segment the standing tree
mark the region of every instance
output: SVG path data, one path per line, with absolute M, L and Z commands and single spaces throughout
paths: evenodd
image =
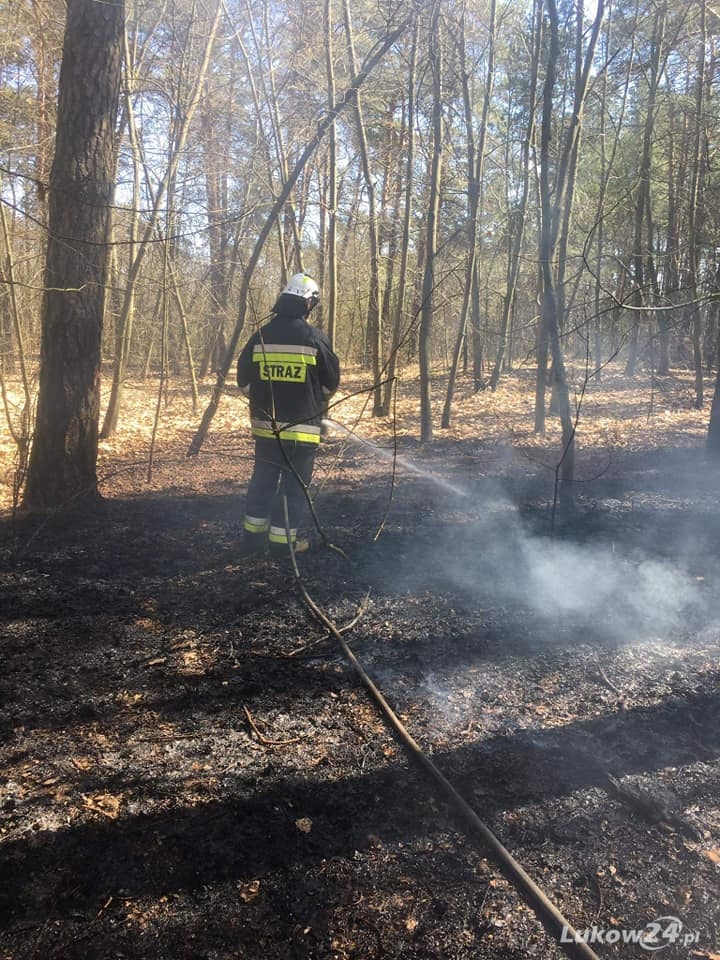
M 691 177 L 688 204 L 688 265 L 687 270 L 689 287 L 692 295 L 689 311 L 692 327 L 693 352 L 695 373 L 695 408 L 701 410 L 704 404 L 704 378 L 702 348 L 702 318 L 699 305 L 700 277 L 702 258 L 701 239 L 702 231 L 702 200 L 704 189 L 704 168 L 709 164 L 705 153 L 706 71 L 707 23 L 707 12 L 705 0 L 701 1 L 700 8 L 700 33 L 698 45 L 693 142 L 691 157 Z
M 556 0 L 545 0 L 549 26 L 547 71 L 543 88 L 540 139 L 540 218 L 539 257 L 541 281 L 543 339 L 548 344 L 552 359 L 553 393 L 562 428 L 562 454 L 558 465 L 560 502 L 563 507 L 572 507 L 575 463 L 575 421 L 570 403 L 569 386 L 561 338 L 566 312 L 565 279 L 566 242 L 573 202 L 582 116 L 588 89 L 595 47 L 604 15 L 604 0 L 599 0 L 582 69 L 578 42 L 576 77 L 572 117 L 565 134 L 558 169 L 553 189 L 550 176 L 552 166 L 550 148 L 553 131 L 553 96 L 560 50 L 559 41 L 559 15 Z M 544 371 L 539 363 L 536 385 L 536 402 L 542 394 Z M 539 410 L 536 404 L 536 426 Z
M 101 341 L 107 272 L 111 206 L 116 168 L 116 126 L 118 110 L 123 44 L 124 0 L 68 0 L 62 62 L 60 74 L 55 153 L 49 189 L 49 230 L 43 303 L 40 383 L 35 433 L 30 457 L 24 505 L 35 510 L 60 507 L 75 497 L 97 497 L 97 450 L 100 396 Z
M 380 243 L 378 233 L 377 201 L 374 176 L 371 167 L 367 132 L 361 100 L 361 95 L 359 90 L 353 99 L 353 109 L 356 125 L 357 144 L 361 165 L 367 212 L 368 233 L 370 262 L 370 285 L 367 312 L 367 332 L 368 352 L 371 357 L 374 384 L 373 397 L 373 416 L 383 416 L 382 388 L 382 357 L 383 319 L 380 312 L 382 297 L 380 286 Z M 353 78 L 357 73 L 357 61 L 349 1 L 343 0 L 343 11 L 349 62 Z
M 666 3 L 656 6 L 650 58 L 646 69 L 649 79 L 648 100 L 645 116 L 641 150 L 639 154 L 638 180 L 635 204 L 632 261 L 632 279 L 633 283 L 632 302 L 634 317 L 630 332 L 628 353 L 625 368 L 625 376 L 634 376 L 638 359 L 640 322 L 645 312 L 646 292 L 646 283 L 649 279 L 647 268 L 653 242 L 650 221 L 652 217 L 652 163 L 658 92 L 661 87 L 665 70 L 667 52 L 666 37 L 668 9 Z
M 488 121 L 494 80 L 495 58 L 496 0 L 491 0 L 489 13 L 487 67 L 480 127 L 480 143 L 476 146 L 473 125 L 473 106 L 469 80 L 470 76 L 465 41 L 464 11 L 458 34 L 458 39 L 462 76 L 463 105 L 465 118 L 468 197 L 467 237 L 468 253 L 465 268 L 465 286 L 459 323 L 448 381 L 445 402 L 440 425 L 445 429 L 450 426 L 452 404 L 461 355 L 466 339 L 468 316 L 472 292 L 476 287 L 478 259 L 478 224 L 480 213 L 484 158 Z M 479 327 L 479 315 L 472 318 Z
M 322 316 L 325 321 L 325 328 L 333 349 L 335 345 L 337 297 L 337 222 L 338 178 L 337 163 L 338 139 L 335 124 L 329 128 L 327 188 L 327 265 L 322 285 L 324 290 L 327 306 L 323 306 Z M 336 88 L 333 35 L 332 30 L 332 0 L 324 0 L 323 14 L 324 22 L 328 105 L 331 110 L 336 98 Z
M 416 141 L 415 126 L 418 48 L 420 17 L 415 17 L 408 61 L 407 88 L 404 127 L 400 140 L 404 145 L 404 155 L 400 166 L 404 169 L 404 185 L 402 172 L 398 170 L 398 182 L 403 191 L 402 199 L 398 201 L 398 214 L 401 202 L 403 207 L 402 223 L 397 241 L 400 252 L 394 295 L 392 319 L 392 338 L 390 351 L 384 374 L 383 416 L 389 415 L 394 391 L 399 349 L 412 327 L 404 331 L 404 323 L 411 231 L 414 212 L 414 184 L 413 175 L 416 159 Z M 393 285 L 389 281 L 386 286 L 386 294 L 392 289 Z
M 531 191 L 532 145 L 535 139 L 536 119 L 536 103 L 539 73 L 540 55 L 543 38 L 541 26 L 542 6 L 538 3 L 535 8 L 535 25 L 531 33 L 531 55 L 527 91 L 523 96 L 527 106 L 525 111 L 527 115 L 525 130 L 521 133 L 520 160 L 517 180 L 509 180 L 509 184 L 514 184 L 518 195 L 511 207 L 507 229 L 507 262 L 502 306 L 493 371 L 488 384 L 493 392 L 497 388 L 508 351 L 509 329 L 516 299 Z M 507 150 L 512 144 L 508 143 Z
M 430 59 L 433 89 L 432 114 L 432 151 L 429 159 L 430 169 L 429 191 L 430 199 L 425 230 L 425 260 L 422 285 L 422 299 L 419 337 L 421 442 L 430 442 L 433 436 L 431 393 L 431 333 L 435 296 L 437 244 L 441 199 L 443 136 L 442 57 L 441 21 L 440 1 L 436 0 L 432 7 L 430 29 Z

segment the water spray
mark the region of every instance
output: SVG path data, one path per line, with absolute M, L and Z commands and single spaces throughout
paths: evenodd
M 324 418 L 321 425 L 328 430 L 338 431 L 358 445 L 366 447 L 383 460 L 400 466 L 409 471 L 430 481 L 436 485 L 459 497 L 465 498 L 469 497 L 469 493 L 449 481 L 437 476 L 430 471 L 422 467 L 410 460 L 395 453 L 359 435 L 352 429 L 332 419 Z

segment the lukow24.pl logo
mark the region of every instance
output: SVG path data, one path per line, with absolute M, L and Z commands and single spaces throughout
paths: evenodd
M 686 929 L 679 918 L 672 916 L 662 916 L 648 923 L 643 929 L 626 929 L 615 927 L 606 928 L 595 926 L 574 932 L 567 926 L 563 928 L 560 939 L 560 943 L 584 942 L 588 944 L 635 944 L 649 952 L 658 952 L 674 944 L 684 947 L 689 947 L 699 942 L 699 931 L 691 931 Z

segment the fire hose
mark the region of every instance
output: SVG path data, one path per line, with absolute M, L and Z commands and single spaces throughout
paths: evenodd
M 599 960 L 598 956 L 579 935 L 560 911 L 483 821 L 422 749 L 406 728 L 361 664 L 335 624 L 322 612 L 303 584 L 291 544 L 291 558 L 295 579 L 304 601 L 315 618 L 329 631 L 339 644 L 344 655 L 386 722 L 396 735 L 409 757 L 423 769 L 459 816 L 472 835 L 478 838 L 492 857 L 507 880 L 514 885 L 550 935 L 571 960 Z

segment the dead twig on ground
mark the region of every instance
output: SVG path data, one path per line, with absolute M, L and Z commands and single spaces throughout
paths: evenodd
M 367 610 L 370 594 L 370 590 L 368 590 L 354 618 L 346 624 L 338 629 L 339 634 L 345 633 L 353 629 L 364 615 Z M 329 633 L 321 637 L 297 648 L 283 655 L 288 658 L 294 657 L 301 653 L 313 648 L 331 637 L 333 633 Z
M 600 678 L 607 687 L 614 692 L 619 695 L 623 695 L 623 691 L 614 684 L 607 676 L 605 672 L 601 666 L 597 666 L 597 672 Z
M 298 737 L 292 738 L 285 740 L 276 740 L 265 737 L 258 728 L 250 712 L 244 704 L 243 709 L 251 729 L 258 739 L 261 744 L 268 746 L 285 746 L 300 742 L 302 738 Z

